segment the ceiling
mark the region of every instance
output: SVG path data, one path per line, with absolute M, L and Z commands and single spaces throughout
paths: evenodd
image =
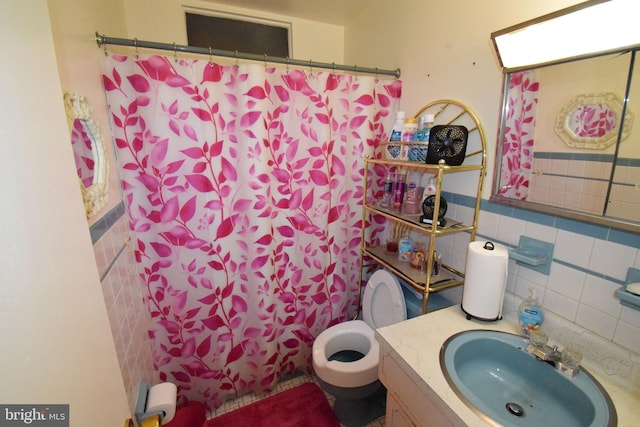
M 372 0 L 206 0 L 214 3 L 237 7 L 263 11 L 266 12 L 338 25 L 342 26 L 370 4 Z

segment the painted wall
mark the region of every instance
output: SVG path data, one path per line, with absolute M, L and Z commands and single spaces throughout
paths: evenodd
M 146 309 L 145 290 L 139 281 L 131 247 L 127 243 L 129 239 L 129 232 L 121 196 L 105 105 L 105 99 L 100 76 L 104 51 L 98 48 L 94 35 L 96 31 L 117 36 L 127 35 L 123 1 L 77 0 L 51 0 L 49 4 L 50 16 L 62 91 L 76 93 L 86 96 L 92 107 L 93 115 L 101 130 L 110 165 L 109 176 L 109 196 L 105 207 L 89 220 L 91 237 L 101 285 L 123 383 L 126 391 L 130 412 L 134 411 L 141 380 L 153 384 L 160 382 L 154 369 L 148 330 L 150 317 Z
M 3 184 L 0 190 L 0 280 L 0 379 L 0 401 L 4 404 L 70 404 L 70 426 L 121 426 L 129 412 L 92 250 L 70 145 L 54 48 L 48 8 L 46 0 L 7 0 L 0 3 L 0 39 L 12 41 L 0 45 L 0 55 L 4 58 L 0 67 L 0 180 Z
M 217 4 L 211 1 L 182 0 L 125 0 L 128 37 L 167 43 L 187 44 L 184 14 L 186 9 L 192 12 L 205 14 L 219 12 L 291 23 L 293 42 L 291 58 L 307 60 L 311 59 L 315 61 L 343 63 L 344 59 L 344 27 L 279 15 L 253 11 L 246 9 Z M 151 9 L 155 13 L 148 13 Z
M 91 106 L 93 115 L 100 128 L 109 160 L 113 165 L 114 157 L 105 106 L 104 96 L 100 75 L 102 50 L 98 49 L 95 39 L 95 31 L 121 34 L 126 32 L 124 17 L 124 8 L 121 0 L 105 2 L 90 0 L 56 0 L 48 1 L 56 56 L 62 91 L 77 93 L 86 97 Z M 93 218 L 88 221 L 92 224 L 121 201 L 119 186 L 116 171 L 112 167 L 109 174 L 109 195 L 105 207 Z

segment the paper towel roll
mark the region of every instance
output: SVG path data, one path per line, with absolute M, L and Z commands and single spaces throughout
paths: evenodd
M 509 255 L 506 247 L 491 242 L 475 241 L 469 244 L 467 255 L 464 288 L 463 287 L 462 309 L 469 315 L 484 320 L 499 320 L 502 316 L 502 308 L 507 279 L 507 272 Z
M 147 397 L 146 412 L 155 411 L 162 411 L 164 416 L 161 415 L 161 420 L 163 425 L 167 423 L 173 419 L 175 415 L 177 399 L 177 387 L 174 383 L 164 382 L 150 387 Z

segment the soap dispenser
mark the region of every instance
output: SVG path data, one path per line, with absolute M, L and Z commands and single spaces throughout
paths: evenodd
M 529 290 L 529 296 L 520 305 L 518 311 L 518 317 L 521 335 L 528 337 L 530 336 L 530 332 L 534 330 L 538 330 L 541 326 L 544 319 L 543 311 L 537 298 L 535 288 L 531 287 Z

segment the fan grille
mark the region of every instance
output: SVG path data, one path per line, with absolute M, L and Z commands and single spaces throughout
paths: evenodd
M 452 126 L 434 126 L 431 132 L 426 163 L 438 163 L 439 160 L 444 159 L 447 164 L 452 165 L 459 165 L 463 162 L 466 151 L 467 140 L 468 136 L 468 130 L 463 126 Z

